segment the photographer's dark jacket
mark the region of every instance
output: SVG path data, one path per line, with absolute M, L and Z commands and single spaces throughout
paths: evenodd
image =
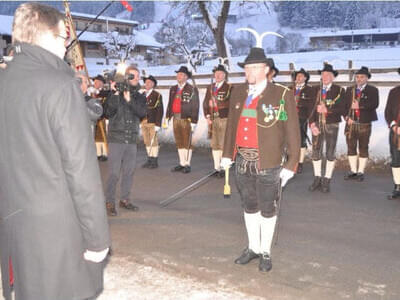
M 137 136 L 138 138 L 140 120 L 146 116 L 147 109 L 146 104 L 146 97 L 138 92 L 138 88 L 131 92 L 131 99 L 129 103 L 124 99 L 123 94 L 117 95 L 111 94 L 106 100 L 104 109 L 106 118 L 109 119 L 108 132 L 108 143 L 115 143 L 130 144 L 137 143 Z
M 356 95 L 356 86 L 352 86 L 347 88 L 346 93 L 346 107 L 345 109 L 346 113 L 346 117 L 353 118 L 360 123 L 369 123 L 377 120 L 377 115 L 376 110 L 379 105 L 379 96 L 378 89 L 371 85 L 367 84 L 361 92 L 361 96 L 359 100 L 359 121 L 357 118 L 352 112 L 351 106 L 354 98 L 355 101 Z
M 190 119 L 192 123 L 197 124 L 198 120 L 199 110 L 199 101 L 198 90 L 188 83 L 186 83 L 183 89 L 181 96 L 181 119 Z M 170 120 L 173 116 L 172 106 L 178 89 L 178 85 L 175 85 L 170 89 L 168 106 L 166 116 Z
M 9 283 L 9 260 L 11 256 L 14 274 L 14 289 L 17 300 L 87 299 L 93 297 L 103 289 L 103 263 L 94 263 L 84 260 L 83 254 L 85 250 L 100 251 L 110 246 L 110 240 L 103 188 L 86 106 L 82 92 L 72 69 L 60 58 L 40 47 L 22 43 L 17 45 L 13 60 L 0 75 L 0 148 L 0 247 L 3 294 L 6 300 L 11 299 Z

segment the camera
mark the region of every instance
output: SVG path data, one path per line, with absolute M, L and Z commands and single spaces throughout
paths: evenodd
M 131 91 L 131 85 L 129 84 L 129 80 L 133 80 L 134 79 L 134 75 L 132 74 L 128 74 L 128 76 L 124 76 L 124 78 L 122 81 L 118 80 L 120 78 L 115 78 L 116 84 L 115 86 L 117 91 L 121 93 L 127 91 Z

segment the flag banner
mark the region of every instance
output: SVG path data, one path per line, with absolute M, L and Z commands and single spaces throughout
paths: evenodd
M 130 12 L 134 11 L 133 10 L 132 6 L 127 2 L 129 1 L 120 1 L 121 3 L 125 8 L 127 10 Z
M 64 0 L 65 14 L 66 18 L 65 19 L 65 24 L 68 37 L 68 40 L 72 42 L 73 40 L 73 45 L 68 50 L 67 55 L 67 59 L 71 64 L 73 68 L 77 71 L 84 70 L 87 74 L 87 69 L 85 63 L 80 45 L 78 40 L 76 39 L 77 37 L 69 6 L 68 1 Z

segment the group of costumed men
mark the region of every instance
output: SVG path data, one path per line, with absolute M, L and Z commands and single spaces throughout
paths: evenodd
M 314 179 L 308 190 L 328 193 L 335 165 L 339 124 L 343 118 L 346 122 L 345 132 L 350 170 L 343 179 L 362 182 L 368 158 L 368 147 L 371 134 L 371 123 L 377 120 L 376 110 L 379 104 L 378 89 L 367 82 L 372 77 L 369 68 L 362 66 L 355 74 L 355 84 L 346 89 L 333 82 L 339 73 L 327 62 L 319 72 L 321 79 L 319 86 L 311 86 L 308 82 L 311 75 L 302 68 L 292 73 L 293 85 L 288 88 L 273 81 L 279 71 L 271 58 L 267 58 L 262 47 L 254 47 L 240 66 L 245 70 L 246 82 L 234 87 L 227 82 L 228 71 L 225 65 L 219 64 L 213 70 L 213 78 L 203 101 L 203 111 L 209 127 L 209 134 L 216 177 L 224 177 L 224 171 L 234 163 L 236 182 L 244 210 L 244 219 L 248 237 L 248 245 L 236 260 L 236 264 L 246 264 L 255 258 L 259 258 L 259 271 L 266 272 L 272 268 L 271 247 L 276 224 L 280 195 L 283 187 L 290 178 L 303 172 L 303 165 L 308 143 L 312 144 L 312 160 Z M 146 96 L 147 114 L 141 122 L 141 127 L 148 158 L 143 167 L 157 169 L 159 146 L 157 136 L 158 131 L 172 120 L 173 132 L 180 162 L 170 171 L 186 173 L 191 172 L 192 136 L 199 119 L 199 92 L 192 78 L 193 85 L 189 84 L 192 74 L 184 65 L 176 71 L 177 84 L 170 88 L 165 121 L 162 126 L 163 103 L 161 94 L 155 90 L 158 81 L 152 76 L 145 77 L 142 93 Z M 390 129 L 390 147 L 392 158 L 392 168 L 395 187 L 388 199 L 400 199 L 400 108 L 398 104 L 400 86 L 391 90 L 385 110 L 385 117 Z M 311 132 L 312 142 L 306 134 L 309 127 Z M 325 147 L 325 167 L 323 168 L 323 151 Z

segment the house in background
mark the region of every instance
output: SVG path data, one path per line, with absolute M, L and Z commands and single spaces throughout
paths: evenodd
M 400 28 L 373 28 L 369 29 L 344 30 L 309 33 L 310 44 L 313 49 L 325 49 L 334 48 L 353 49 L 384 46 L 395 46 L 400 45 Z
M 105 41 L 107 32 L 118 32 L 121 37 L 127 37 L 133 33 L 135 35 L 136 45 L 131 54 L 132 60 L 137 60 L 150 65 L 159 64 L 162 57 L 162 53 L 164 46 L 156 41 L 153 37 L 137 30 L 140 24 L 136 21 L 117 19 L 116 18 L 100 16 L 79 38 L 79 40 L 85 59 L 95 60 L 97 64 L 106 64 L 106 49 L 102 46 Z M 4 54 L 6 48 L 11 42 L 11 36 L 13 16 L 0 15 L 0 53 Z M 77 36 L 84 30 L 91 20 L 97 16 L 88 14 L 71 12 L 72 17 L 76 30 Z M 108 57 L 112 59 L 117 57 Z

